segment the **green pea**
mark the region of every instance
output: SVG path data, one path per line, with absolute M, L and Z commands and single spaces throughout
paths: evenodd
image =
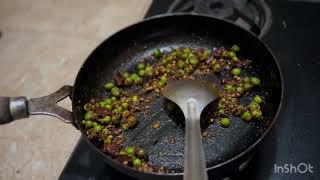
M 145 68 L 145 75 L 149 77 L 151 77 L 153 74 L 153 67 L 149 65 Z
M 116 108 L 112 110 L 112 113 L 115 114 L 120 114 L 120 112 L 118 108 Z
M 179 72 L 179 76 L 184 76 L 185 75 L 185 71 L 181 69 L 179 69 L 178 74 Z
M 111 94 L 114 96 L 119 96 L 120 94 L 120 89 L 116 87 L 113 87 L 111 90 Z
M 122 148 L 119 152 L 119 155 L 127 155 L 126 151 L 123 149 Z
M 256 102 L 251 102 L 248 107 L 250 107 L 248 108 L 252 111 L 256 109 L 260 109 L 260 108 L 259 104 L 255 103 Z
M 103 119 L 99 119 L 99 121 L 101 124 L 105 124 L 103 122 Z
M 161 57 L 161 53 L 159 49 L 155 49 L 154 51 L 153 49 L 152 55 L 156 58 L 160 58 Z
M 252 84 L 248 83 L 244 83 L 243 87 L 245 91 L 250 91 L 252 87 Z
M 141 76 L 141 77 L 145 75 L 145 70 L 142 69 L 138 71 L 139 76 Z
M 139 149 L 137 152 L 137 156 L 140 158 L 143 158 L 145 155 L 145 153 L 143 149 Z
M 154 68 L 150 65 L 148 65 L 145 69 L 145 71 L 152 71 L 153 69 Z
M 125 97 L 121 97 L 120 101 L 122 102 L 120 103 L 127 102 L 127 98 Z
M 129 126 L 132 127 L 136 125 L 137 123 L 137 121 L 135 117 L 133 116 L 129 116 L 127 119 Z
M 86 121 L 85 122 L 85 126 L 88 128 L 92 127 L 93 125 L 92 121 L 88 120 Z
M 184 61 L 185 60 L 188 59 L 189 55 L 189 53 L 183 53 L 181 57 Z
M 103 127 L 100 125 L 96 125 L 98 126 L 94 126 L 94 132 L 96 132 L 97 133 L 102 131 Z
M 126 78 L 130 77 L 130 73 L 126 72 L 124 72 L 123 75 L 124 78 Z
M 137 65 L 137 69 L 140 70 L 141 70 L 145 69 L 145 64 L 144 63 L 140 63 Z
M 163 81 L 158 81 L 160 82 L 157 82 L 157 87 L 160 88 L 164 87 L 166 84 L 166 83 L 161 82 Z
M 106 105 L 105 108 L 111 111 L 112 109 L 112 105 Z
M 160 72 L 164 73 L 166 70 L 167 69 L 163 66 L 159 66 L 159 72 Z
M 226 128 L 230 126 L 231 124 L 230 119 L 228 118 L 222 118 L 220 122 L 221 126 Z
M 225 107 L 223 104 L 224 103 L 219 102 L 218 105 L 218 109 L 221 109 Z
M 233 70 L 231 71 L 234 76 L 239 76 L 241 73 L 241 69 L 239 68 L 233 68 L 235 69 L 231 69 Z
M 172 64 L 167 64 L 166 66 L 166 70 L 168 70 L 172 68 Z
M 127 118 L 130 114 L 130 111 L 126 110 L 124 112 L 123 110 L 122 116 L 123 118 Z
M 167 83 L 167 79 L 168 81 L 167 76 L 161 76 L 160 79 L 161 82 L 166 83 Z
M 139 75 L 135 73 L 133 73 L 132 72 L 131 77 L 133 80 L 139 77 Z
M 225 112 L 224 109 L 220 109 L 218 112 L 218 114 L 222 115 L 226 113 Z
M 245 111 L 242 115 L 242 119 L 248 122 L 252 119 L 252 116 L 250 112 L 249 111 Z
M 109 131 L 108 128 L 104 128 L 102 131 L 103 134 L 106 135 L 110 132 Z
M 231 47 L 231 51 L 236 52 L 240 51 L 240 47 L 238 45 L 234 45 Z
M 207 49 L 206 48 L 202 54 L 203 59 L 204 58 L 208 58 L 211 52 L 211 51 Z
M 105 116 L 102 120 L 101 122 L 105 124 L 106 124 L 110 123 L 111 119 L 111 117 L 109 116 Z
M 135 95 L 132 97 L 132 101 L 135 103 L 139 102 L 139 96 Z
M 140 159 L 136 158 L 133 160 L 133 165 L 135 168 L 139 168 L 141 165 L 142 164 Z
M 124 83 L 125 85 L 129 86 L 133 84 L 133 80 L 132 77 L 126 77 Z
M 199 62 L 198 57 L 197 59 L 194 55 L 194 57 L 190 58 L 190 64 L 195 65 L 197 65 Z
M 123 107 L 121 106 L 120 105 L 117 109 L 120 115 L 123 111 Z
M 185 71 L 189 74 L 193 72 L 194 70 L 195 69 L 191 66 L 187 67 L 185 67 Z
M 225 50 L 221 53 L 221 57 L 228 57 L 229 55 L 228 51 L 225 51 Z
M 228 53 L 228 56 L 231 58 L 236 57 L 236 56 L 235 52 L 231 51 Z
M 92 110 L 92 105 L 90 103 L 86 103 L 84 106 L 84 110 L 88 111 Z
M 236 57 L 232 57 L 232 61 L 237 62 L 239 61 L 239 58 L 235 56 Z
M 218 61 L 216 60 L 218 59 L 214 59 L 211 61 L 211 65 L 213 68 L 215 64 L 216 65 Z
M 87 111 L 89 112 L 86 112 L 84 120 L 85 119 L 86 120 L 90 120 L 94 115 L 95 114 L 91 111 Z
M 239 85 L 236 89 L 237 92 L 242 93 L 244 91 L 242 87 L 240 86 Z
M 115 115 L 117 114 L 113 115 L 112 116 L 111 118 L 112 124 L 116 124 L 114 125 L 119 124 L 120 117 L 118 116 L 120 115 Z
M 129 124 L 128 123 L 124 123 L 123 125 L 122 123 L 122 129 L 126 131 L 127 130 L 129 129 Z
M 252 114 L 253 118 L 258 119 L 262 117 L 262 111 L 258 109 L 256 109 L 252 111 Z
M 172 62 L 173 58 L 173 56 L 171 55 L 165 58 L 165 60 L 166 58 L 168 62 Z
M 135 85 L 139 85 L 142 84 L 142 78 L 140 77 L 138 77 L 134 79 L 134 83 Z
M 96 122 L 94 122 L 92 123 L 94 127 L 98 125 L 98 123 Z
M 122 104 L 121 102 L 121 105 L 124 109 L 128 109 L 129 105 L 127 102 L 123 102 Z
M 248 83 L 250 82 L 250 78 L 248 77 L 244 77 L 242 80 L 243 82 Z
M 167 59 L 163 59 L 161 62 L 162 65 L 167 65 L 169 63 Z
M 179 60 L 177 64 L 177 65 L 179 69 L 183 69 L 185 66 L 185 62 L 181 60 Z
M 112 138 L 108 137 L 105 139 L 104 140 L 104 144 L 111 144 L 112 142 Z
M 256 77 L 251 77 L 250 82 L 254 85 L 260 85 L 260 79 Z
M 104 101 L 100 101 L 99 103 L 100 107 L 105 107 L 106 106 L 106 102 Z
M 214 65 L 213 68 L 213 72 L 216 73 L 220 72 L 221 68 L 220 63 L 219 65 L 218 63 Z
M 127 156 L 131 157 L 134 156 L 135 152 L 135 148 L 133 147 L 127 147 L 126 150 Z
M 112 104 L 112 100 L 108 98 L 109 99 L 105 99 L 104 101 L 106 105 L 111 105 Z
M 191 53 L 191 49 L 187 47 L 185 48 L 183 48 L 183 52 L 186 53 Z
M 114 96 L 112 97 L 111 98 L 112 102 L 116 101 L 117 99 L 118 98 Z
M 258 104 L 262 103 L 262 98 L 258 95 L 256 95 L 253 100 L 254 102 Z
M 230 84 L 229 83 L 226 87 L 227 92 L 232 92 L 233 90 L 233 86 Z
M 114 86 L 115 85 L 111 82 L 109 82 L 104 85 L 104 86 L 107 90 L 111 90 Z

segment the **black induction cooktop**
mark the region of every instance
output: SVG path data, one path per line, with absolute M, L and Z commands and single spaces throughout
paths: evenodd
M 257 33 L 264 33 L 262 39 L 270 48 L 279 62 L 281 67 L 284 78 L 284 89 L 285 91 L 282 110 L 273 129 L 256 152 L 247 166 L 240 175 L 232 179 L 261 180 L 320 180 L 320 94 L 320 47 L 318 44 L 320 41 L 320 20 L 318 19 L 320 15 L 320 3 L 294 0 L 290 1 L 280 0 L 274 0 L 272 1 L 266 1 L 271 17 L 262 16 L 257 18 L 251 14 L 244 16 L 245 26 L 253 31 Z M 102 179 L 106 180 L 117 179 L 131 180 L 133 179 L 119 172 L 105 164 L 98 153 L 97 154 L 90 149 L 81 137 L 63 170 L 59 178 L 61 180 L 98 180 Z M 147 17 L 165 13 L 173 9 L 172 4 L 178 2 L 175 0 L 154 0 L 146 16 Z M 185 11 L 191 8 L 183 5 L 175 8 Z M 255 3 L 254 1 L 246 0 L 237 0 L 237 2 L 246 3 Z M 235 16 L 228 16 L 227 18 L 237 21 Z M 257 13 L 254 9 L 244 11 L 248 12 Z

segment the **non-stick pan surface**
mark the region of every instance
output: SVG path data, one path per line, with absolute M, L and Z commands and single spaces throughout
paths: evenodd
M 253 71 L 248 72 L 248 75 L 257 75 L 262 80 L 262 87 L 252 94 L 267 93 L 266 104 L 262 107 L 264 116 L 263 120 L 247 123 L 238 118 L 231 118 L 232 125 L 228 128 L 222 128 L 217 122 L 205 127 L 204 131 L 209 133 L 208 138 L 203 140 L 206 157 L 207 167 L 209 168 L 232 159 L 254 146 L 269 130 L 278 111 L 282 95 L 282 87 L 280 71 L 276 61 L 266 46 L 254 35 L 231 23 L 206 16 L 184 15 L 163 16 L 146 20 L 128 27 L 118 32 L 102 43 L 88 58 L 80 70 L 74 85 L 73 98 L 73 110 L 78 127 L 84 116 L 83 105 L 91 99 L 107 97 L 109 93 L 102 87 L 107 81 L 112 81 L 115 73 L 134 69 L 139 60 L 150 56 L 152 50 L 156 48 L 166 51 L 176 47 L 209 48 L 220 46 L 229 47 L 234 44 L 238 44 L 241 48 L 240 57 L 244 57 L 253 61 Z M 143 146 L 149 156 L 149 162 L 156 167 L 162 166 L 179 172 L 183 172 L 184 136 L 184 126 L 172 119 L 164 109 L 164 99 L 160 98 L 154 102 L 147 118 L 140 116 L 138 127 L 125 133 L 128 139 L 124 144 Z M 206 78 L 218 84 L 220 83 L 222 75 L 211 76 Z M 154 120 L 160 122 L 160 129 L 155 129 L 150 126 Z M 116 166 L 121 166 L 120 164 L 113 162 L 105 155 L 106 160 Z M 92 142 L 97 147 L 101 146 L 100 142 Z M 79 129 L 84 133 L 82 128 Z

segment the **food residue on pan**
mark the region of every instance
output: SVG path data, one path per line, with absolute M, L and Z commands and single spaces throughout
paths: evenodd
M 161 95 L 161 90 L 171 81 L 183 79 L 196 79 L 201 76 L 213 75 L 219 77 L 222 88 L 217 110 L 209 113 L 207 121 L 211 123 L 219 123 L 224 129 L 232 126 L 230 119 L 232 117 L 240 117 L 243 121 L 248 122 L 261 119 L 263 115 L 261 108 L 265 101 L 265 97 L 251 94 L 252 90 L 259 89 L 262 83 L 259 77 L 249 75 L 242 72 L 249 71 L 251 65 L 251 61 L 238 57 L 240 47 L 235 45 L 228 49 L 221 47 L 216 47 L 212 49 L 199 49 L 184 47 L 174 49 L 169 52 L 162 52 L 158 49 L 154 50 L 149 58 L 157 60 L 154 64 L 149 63 L 145 60 L 141 60 L 136 66 L 135 71 L 119 72 L 115 74 L 113 82 L 108 82 L 103 86 L 109 94 L 109 97 L 101 99 L 94 97 L 84 105 L 85 114 L 82 123 L 88 138 L 91 140 L 100 142 L 99 148 L 105 153 L 125 165 L 147 172 L 163 172 L 170 173 L 172 171 L 163 167 L 152 167 L 148 162 L 148 156 L 143 148 L 138 146 L 124 146 L 123 143 L 127 139 L 123 132 L 132 130 L 138 125 L 139 121 L 137 114 L 142 114 L 147 117 L 153 101 Z M 251 102 L 245 106 L 240 103 L 240 97 L 252 97 Z M 175 109 L 175 103 L 168 103 L 166 108 L 171 112 Z M 160 123 L 154 120 L 150 126 L 155 129 L 160 128 Z M 204 139 L 209 137 L 209 132 L 204 132 L 202 135 Z M 126 90 L 130 87 L 139 87 L 137 91 Z
M 209 133 L 205 131 L 205 132 L 202 133 L 202 137 L 203 139 L 207 139 L 209 135 Z
M 151 127 L 155 129 L 159 129 L 160 127 L 160 123 L 157 121 L 153 121 L 151 125 Z

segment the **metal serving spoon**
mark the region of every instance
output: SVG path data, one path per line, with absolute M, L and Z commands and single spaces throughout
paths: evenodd
M 204 153 L 200 125 L 200 117 L 201 113 L 206 106 L 210 103 L 215 100 L 219 97 L 219 93 L 218 89 L 207 81 L 187 80 L 180 80 L 169 84 L 162 90 L 163 95 L 170 100 L 176 103 L 180 107 L 184 114 L 185 118 L 185 137 L 184 160 L 184 180 L 207 180 L 208 176 L 206 170 L 205 156 Z

